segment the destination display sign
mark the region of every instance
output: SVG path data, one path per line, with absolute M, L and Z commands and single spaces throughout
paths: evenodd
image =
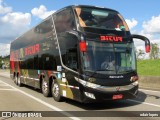
M 107 36 L 103 35 L 105 36 L 100 36 L 100 40 L 102 41 L 106 41 L 117 42 L 122 42 L 123 40 L 124 39 L 120 36 Z

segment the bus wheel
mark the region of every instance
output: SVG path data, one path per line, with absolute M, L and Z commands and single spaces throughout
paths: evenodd
M 12 77 L 12 79 L 15 83 L 15 81 L 16 76 L 15 78 L 15 72 Z
M 16 76 L 15 75 L 14 80 L 15 84 L 18 85 L 18 77 Z
M 22 84 L 19 76 L 16 77 L 17 81 L 17 84 L 20 88 L 22 85 Z
M 50 90 L 49 83 L 43 79 L 42 80 L 42 85 L 41 83 L 42 87 L 41 85 L 42 92 L 45 97 L 49 97 L 51 93 L 50 94 Z
M 55 79 L 52 83 L 52 90 L 51 90 L 53 98 L 54 98 L 54 100 L 58 102 L 62 101 L 62 96 L 60 94 L 60 87 L 56 80 Z

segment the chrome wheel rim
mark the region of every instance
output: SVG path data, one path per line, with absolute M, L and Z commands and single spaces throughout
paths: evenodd
M 19 78 L 15 77 L 15 83 L 18 84 L 18 79 Z
M 18 76 L 17 79 L 18 85 L 20 85 L 20 78 Z
M 58 97 L 59 93 L 59 87 L 57 83 L 56 82 L 53 86 L 53 87 L 52 91 L 54 96 L 57 97 Z
M 48 85 L 46 81 L 43 81 L 42 88 L 43 92 L 46 93 L 47 93 L 48 89 Z

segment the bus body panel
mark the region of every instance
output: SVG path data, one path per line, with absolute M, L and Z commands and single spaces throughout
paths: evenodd
M 86 58 L 85 58 L 90 46 L 89 45 L 100 44 L 98 43 L 111 44 L 115 40 L 116 45 L 129 43 L 130 50 L 132 50 L 132 46 L 130 44 L 134 42 L 130 37 L 131 35 L 129 31 L 124 32 L 123 30 L 105 30 L 105 29 L 81 27 L 79 18 L 76 12 L 76 7 L 85 7 L 84 11 L 88 7 L 89 9 L 93 8 L 96 10 L 105 10 L 102 8 L 98 8 L 91 6 L 70 6 L 56 12 L 47 18 L 41 23 L 26 33 L 21 36 L 11 43 L 11 53 L 10 62 L 11 68 L 10 70 L 11 78 L 19 77 L 22 83 L 36 88 L 41 89 L 42 84 L 42 80 L 46 80 L 51 88 L 52 82 L 57 81 L 60 87 L 60 92 L 61 96 L 75 100 L 81 102 L 101 101 L 106 100 L 113 100 L 115 95 L 121 95 L 124 97 L 116 99 L 125 99 L 135 97 L 137 94 L 138 85 L 131 85 L 136 81 L 132 81 L 132 77 L 137 75 L 136 68 L 132 71 L 124 73 L 118 73 L 117 69 L 114 74 L 112 73 L 108 74 L 100 73 L 96 73 L 95 69 L 91 69 L 91 72 L 86 72 L 86 65 L 85 67 Z M 82 39 L 86 40 L 87 46 L 87 52 L 81 52 L 79 44 Z M 100 52 L 94 51 L 97 52 L 97 56 L 88 59 L 95 60 L 99 55 L 103 56 Z M 105 9 L 111 12 L 119 14 L 118 12 L 110 9 Z M 124 67 L 123 61 L 118 63 L 121 64 L 121 67 Z M 115 37 L 119 37 L 123 39 L 123 41 L 119 40 Z M 96 86 L 101 86 L 98 88 L 93 88 L 94 84 Z M 124 44 L 121 48 L 127 48 Z M 98 14 L 100 13 L 95 11 L 94 14 Z M 120 58 L 125 57 L 119 54 Z M 91 49 L 91 53 L 96 49 Z M 105 40 L 112 40 L 113 41 L 107 41 Z M 97 51 L 99 48 L 97 45 Z M 126 88 L 128 89 L 121 89 Z M 108 90 L 111 89 L 111 91 Z

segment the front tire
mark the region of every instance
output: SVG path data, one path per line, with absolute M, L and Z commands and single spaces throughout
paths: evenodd
M 52 91 L 51 89 L 52 95 L 55 101 L 59 102 L 62 101 L 62 97 L 60 93 L 60 87 L 56 80 L 55 79 L 52 83 Z
M 43 78 L 42 81 L 41 89 L 44 96 L 47 97 L 51 96 L 50 88 L 49 84 L 50 83 L 45 80 Z

